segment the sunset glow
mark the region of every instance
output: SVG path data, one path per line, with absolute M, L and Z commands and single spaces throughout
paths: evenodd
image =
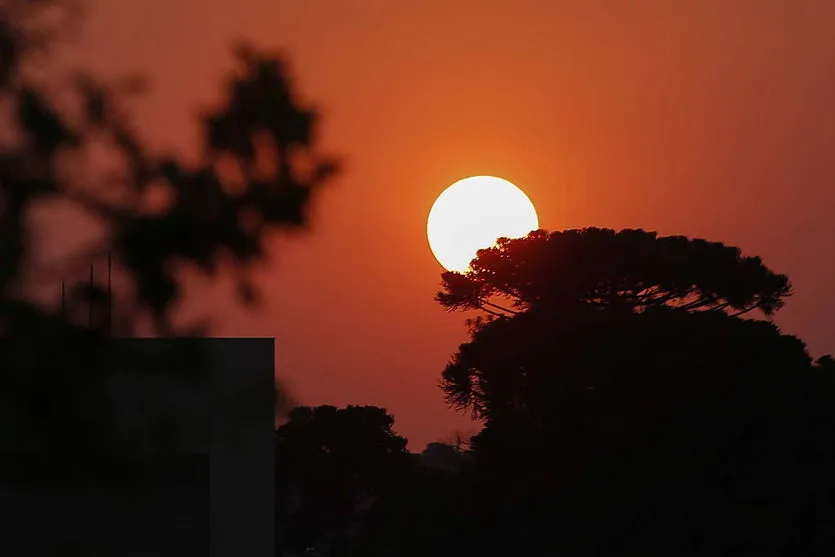
M 427 225 L 427 234 L 431 250 L 440 264 L 449 271 L 463 272 L 467 269 L 478 250 L 492 246 L 499 237 L 515 238 L 522 237 L 538 227 L 538 218 L 534 205 L 523 191 L 513 184 L 500 178 L 489 176 L 475 176 L 458 181 L 447 188 L 436 200 L 429 214 Z

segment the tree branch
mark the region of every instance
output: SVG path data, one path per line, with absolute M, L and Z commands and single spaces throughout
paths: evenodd
M 732 317 L 738 317 L 748 313 L 760 307 L 761 303 L 762 302 L 758 301 L 748 307 L 730 315 Z
M 487 313 L 496 317 L 508 317 L 508 315 L 507 314 L 503 314 L 493 310 L 487 308 L 479 304 L 478 309 L 479 309 Z
M 514 315 L 517 315 L 521 312 L 507 308 L 484 299 L 479 299 L 480 303 L 486 304 L 498 310 Z

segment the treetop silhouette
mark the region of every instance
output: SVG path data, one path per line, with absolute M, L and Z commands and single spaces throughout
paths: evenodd
M 357 512 L 401 478 L 412 464 L 411 456 L 406 450 L 407 440 L 393 432 L 394 418 L 384 409 L 372 406 L 351 406 L 340 408 L 325 405 L 316 407 L 297 407 L 290 411 L 288 421 L 278 428 L 276 435 L 278 506 L 278 545 L 301 550 L 309 546 L 333 543 L 351 536 Z
M 258 304 L 257 290 L 252 282 L 252 266 L 267 259 L 266 240 L 273 233 L 306 227 L 309 204 L 338 169 L 335 159 L 321 151 L 316 140 L 317 113 L 295 93 L 286 63 L 279 55 L 239 45 L 219 103 L 198 118 L 198 156 L 194 159 L 162 151 L 140 134 L 131 117 L 128 100 L 142 92 L 144 80 L 133 76 L 106 81 L 86 71 L 61 66 L 52 56 L 77 21 L 78 9 L 86 2 L 73 0 L 11 0 L 0 2 L 0 108 L 6 125 L 0 134 L 0 329 L 5 341 L 0 349 L 3 387 L 0 391 L 0 413 L 4 413 L 3 433 L 29 447 L 62 449 L 66 430 L 90 431 L 90 452 L 134 448 L 109 430 L 107 376 L 114 371 L 107 357 L 106 324 L 93 322 L 93 305 L 105 310 L 110 293 L 98 282 L 76 288 L 61 309 L 32 301 L 42 284 L 57 289 L 65 278 L 111 254 L 114 272 L 128 284 L 119 289 L 116 336 L 131 336 L 142 319 L 148 316 L 159 336 L 203 336 L 209 332 L 209 324 L 175 326 L 171 314 L 186 285 L 183 268 L 193 267 L 211 277 L 224 274 L 238 281 L 240 302 Z M 31 216 L 44 202 L 76 207 L 105 229 L 98 243 L 47 261 L 38 261 L 34 236 L 55 224 Z M 206 378 L 193 367 L 209 363 L 176 342 L 168 349 L 120 363 L 123 372 L 155 369 L 174 375 Z M 100 154 L 108 161 L 108 169 L 93 164 Z M 286 395 L 276 401 L 287 406 Z M 168 365 L 185 360 L 191 365 Z
M 237 69 L 230 74 L 222 103 L 202 115 L 201 155 L 196 162 L 158 152 L 138 135 L 124 106 L 127 96 L 141 90 L 141 79 L 130 78 L 108 84 L 84 71 L 60 75 L 61 95 L 56 94 L 54 80 L 45 80 L 31 70 L 37 48 L 52 47 L 57 39 L 47 23 L 51 10 L 74 5 L 72 1 L 10 2 L 0 13 L 0 45 L 6 52 L 0 83 L 0 97 L 12 117 L 8 136 L 0 139 L 0 185 L 5 207 L 0 219 L 2 264 L 0 276 L 0 301 L 18 297 L 11 292 L 31 254 L 30 227 L 25 226 L 26 215 L 37 202 L 50 198 L 71 201 L 109 230 L 102 244 L 68 258 L 56 267 L 55 280 L 77 263 L 85 264 L 108 253 L 134 284 L 136 309 L 150 311 L 159 333 L 172 334 L 168 310 L 179 295 L 182 284 L 176 268 L 187 263 L 211 275 L 226 269 L 238 280 L 241 301 L 252 304 L 257 296 L 249 274 L 252 264 L 265 259 L 264 239 L 273 231 L 304 226 L 309 199 L 338 170 L 335 159 L 319 152 L 315 142 L 316 113 L 297 98 L 283 60 L 245 45 L 236 46 Z M 103 146 L 120 166 L 117 172 L 103 172 L 89 168 L 88 152 Z M 90 302 L 103 299 L 103 292 L 89 292 Z
M 662 236 L 646 231 L 590 228 L 549 233 L 539 229 L 523 239 L 501 239 L 496 247 L 480 251 L 467 274 L 445 273 L 438 301 L 449 310 L 485 310 L 491 317 L 475 324 L 469 341 L 461 345 L 443 372 L 440 384 L 449 405 L 486 421 L 488 428 L 475 438 L 476 446 L 502 431 L 521 440 L 524 428 L 596 432 L 597 438 L 625 439 L 678 405 L 683 408 L 691 400 L 703 405 L 714 392 L 737 392 L 748 389 L 773 392 L 771 378 L 811 369 L 812 361 L 801 340 L 783 334 L 770 322 L 740 318 L 757 308 L 768 316 L 780 308 L 792 291 L 788 278 L 767 268 L 758 257 L 743 257 L 739 249 L 721 243 Z M 761 370 L 779 369 L 777 376 Z
M 791 293 L 791 286 L 787 276 L 775 273 L 766 267 L 759 257 L 742 256 L 740 249 L 722 243 L 676 236 L 659 236 L 654 232 L 627 229 L 617 232 L 610 229 L 587 228 L 583 229 L 549 232 L 539 229 L 520 239 L 500 239 L 496 246 L 479 251 L 467 273 L 446 272 L 442 276 L 442 290 L 435 299 L 448 310 L 481 310 L 495 317 L 513 315 L 543 306 L 564 309 L 578 303 L 594 307 L 640 312 L 653 307 L 663 306 L 690 311 L 722 310 L 737 316 L 758 309 L 768 316 L 778 310 Z

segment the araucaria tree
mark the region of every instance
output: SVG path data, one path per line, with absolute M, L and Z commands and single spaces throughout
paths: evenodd
M 617 509 L 619 501 L 637 515 L 662 505 L 667 510 L 644 523 L 654 541 L 685 539 L 689 528 L 698 528 L 718 545 L 735 543 L 719 531 L 719 515 L 732 522 L 740 537 L 770 528 L 768 550 L 807 547 L 823 543 L 820 531 L 807 530 L 800 542 L 778 534 L 777 525 L 789 527 L 792 513 L 805 511 L 808 522 L 835 517 L 835 498 L 835 487 L 830 470 L 835 464 L 835 385 L 830 358 L 814 363 L 800 339 L 783 334 L 769 318 L 781 308 L 792 291 L 788 278 L 767 268 L 760 258 L 743 256 L 739 249 L 719 243 L 642 231 L 589 228 L 554 232 L 536 231 L 523 239 L 501 240 L 496 247 L 480 251 L 466 274 L 446 273 L 437 300 L 449 310 L 481 310 L 481 316 L 472 321 L 470 341 L 462 344 L 443 373 L 441 385 L 449 404 L 482 420 L 485 428 L 473 439 L 473 449 L 494 490 L 539 497 L 558 489 L 563 504 L 570 500 Z M 599 508 L 594 523 L 602 535 L 605 521 Z

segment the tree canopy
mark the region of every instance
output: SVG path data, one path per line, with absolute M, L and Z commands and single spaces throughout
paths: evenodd
M 768 269 L 758 257 L 744 257 L 739 249 L 716 242 L 678 237 L 660 237 L 651 231 L 590 229 L 551 232 L 537 231 L 522 239 L 501 239 L 496 247 L 480 251 L 467 274 L 445 273 L 438 301 L 448 309 L 487 311 L 492 319 L 474 329 L 471 342 L 463 344 L 444 373 L 442 385 L 450 403 L 481 416 L 520 405 L 520 397 L 529 402 L 540 393 L 555 394 L 554 390 L 542 390 L 543 376 L 555 381 L 578 381 L 597 398 L 603 385 L 591 375 L 618 362 L 602 363 L 612 356 L 636 372 L 624 374 L 633 382 L 657 359 L 652 351 L 685 358 L 682 362 L 665 361 L 665 366 L 692 364 L 699 355 L 670 348 L 716 327 L 751 327 L 752 334 L 779 335 L 772 325 L 735 325 L 729 320 L 758 308 L 768 316 L 780 308 L 791 291 L 789 279 Z M 722 342 L 703 345 L 717 352 Z M 789 341 L 804 357 L 803 345 Z M 684 335 L 682 328 L 692 328 L 695 332 Z
M 407 440 L 393 432 L 394 418 L 383 409 L 371 406 L 351 406 L 340 408 L 327 406 L 297 407 L 290 412 L 288 421 L 277 429 L 276 443 L 278 490 L 279 546 L 287 550 L 344 544 L 354 532 L 357 513 L 403 476 L 411 463 L 411 456 L 406 450 Z
M 9 127 L 0 142 L 0 190 L 4 203 L 0 220 L 2 264 L 0 275 L 0 310 L 8 314 L 20 296 L 21 265 L 30 264 L 32 228 L 26 217 L 38 201 L 59 199 L 73 203 L 105 226 L 108 232 L 102 243 L 49 266 L 50 276 L 58 283 L 63 273 L 111 252 L 119 268 L 132 280 L 137 312 L 149 311 L 160 334 L 172 334 L 168 311 L 182 287 L 177 265 L 190 264 L 211 275 L 225 267 L 240 281 L 241 300 L 252 303 L 255 293 L 248 272 L 252 264 L 265 258 L 264 240 L 272 231 L 305 225 L 308 200 L 336 171 L 336 160 L 319 152 L 315 143 L 316 113 L 296 97 L 284 60 L 244 45 L 236 47 L 237 66 L 225 85 L 223 100 L 197 121 L 201 134 L 200 157 L 194 162 L 156 150 L 138 134 L 125 107 L 129 97 L 142 90 L 142 80 L 132 76 L 109 84 L 84 71 L 57 69 L 58 75 L 46 80 L 33 64 L 44 49 L 54 48 L 62 36 L 51 20 L 67 24 L 73 0 L 34 2 L 15 1 L 4 3 L 0 17 L 0 43 L 6 53 L 0 73 L 0 102 L 9 116 Z M 89 153 L 101 148 L 121 167 L 115 172 L 102 172 L 91 165 Z M 91 301 L 103 302 L 105 294 L 98 286 L 98 293 L 86 292 Z
M 162 153 L 139 134 L 130 117 L 127 103 L 144 89 L 144 80 L 133 75 L 107 82 L 85 71 L 47 64 L 70 30 L 77 28 L 80 3 L 75 0 L 9 0 L 0 7 L 0 105 L 7 125 L 0 139 L 0 321 L 5 329 L 38 333 L 38 314 L 45 319 L 61 318 L 79 326 L 85 320 L 69 311 L 58 316 L 54 308 L 32 306 L 24 279 L 59 283 L 65 275 L 111 253 L 120 273 L 130 279 L 134 300 L 122 295 L 121 304 L 134 310 L 126 318 L 127 335 L 136 318 L 150 313 L 159 334 L 188 334 L 199 330 L 173 330 L 169 313 L 183 286 L 180 268 L 188 264 L 211 276 L 227 270 L 239 281 L 241 301 L 254 303 L 257 293 L 249 277 L 252 265 L 267 258 L 264 241 L 272 232 L 305 226 L 309 201 L 337 170 L 336 159 L 319 151 L 316 141 L 317 112 L 297 96 L 284 59 L 242 44 L 235 48 L 236 67 L 229 75 L 221 101 L 198 118 L 200 156 L 195 162 L 171 153 Z M 108 231 L 100 244 L 36 267 L 32 239 L 47 222 L 32 222 L 31 213 L 41 202 L 58 200 L 74 204 Z M 89 304 L 105 304 L 109 293 L 99 284 L 76 291 Z M 105 171 L 91 163 L 91 151 L 105 152 L 118 169 Z
M 337 171 L 336 160 L 319 149 L 316 136 L 318 112 L 297 95 L 284 58 L 246 45 L 238 45 L 219 102 L 197 118 L 197 158 L 162 151 L 140 133 L 132 120 L 130 106 L 146 87 L 144 78 L 130 75 L 108 81 L 81 69 L 65 67 L 55 55 L 70 32 L 77 31 L 82 0 L 10 0 L 0 3 L 0 111 L 5 126 L 0 134 L 0 317 L 2 385 L 0 392 L 3 438 L 15 447 L 64 449 L 67 430 L 86 431 L 87 454 L 124 447 L 109 429 L 108 396 L 102 376 L 112 371 L 104 356 L 110 319 L 87 319 L 92 315 L 103 316 L 111 294 L 100 281 L 70 286 L 66 308 L 34 301 L 35 284 L 58 289 L 64 279 L 111 255 L 114 275 L 126 280 L 115 304 L 119 336 L 132 336 L 141 320 L 149 321 L 159 336 L 203 336 L 210 331 L 206 323 L 175 325 L 171 313 L 185 286 L 184 267 L 195 269 L 210 277 L 229 276 L 238 282 L 239 301 L 255 305 L 259 296 L 252 280 L 252 266 L 267 259 L 266 239 L 274 233 L 306 227 L 309 204 Z M 54 224 L 33 216 L 39 207 L 52 202 L 74 207 L 104 228 L 100 242 L 49 261 L 38 258 L 36 236 Z M 186 373 L 185 366 L 159 365 L 178 356 L 169 350 L 124 365 Z M 203 362 L 191 352 L 186 356 L 191 363 Z M 95 164 L 102 154 L 109 165 Z
M 478 309 L 496 315 L 510 315 L 544 306 L 562 309 L 580 303 L 595 307 L 617 307 L 636 312 L 661 305 L 686 310 L 724 310 L 739 315 L 758 309 L 769 316 L 780 308 L 791 293 L 791 286 L 787 276 L 771 272 L 758 257 L 743 256 L 740 249 L 722 243 L 677 236 L 659 236 L 654 232 L 626 229 L 617 232 L 610 229 L 588 228 L 553 232 L 539 230 L 519 239 L 500 239 L 495 247 L 480 250 L 467 273 L 446 272 L 442 276 L 443 291 L 436 298 L 447 309 Z
M 484 310 L 489 318 L 477 322 L 442 374 L 441 385 L 448 404 L 481 420 L 485 426 L 471 443 L 485 489 L 493 493 L 496 509 L 508 508 L 528 523 L 513 547 L 535 547 L 540 542 L 574 550 L 606 547 L 622 554 L 629 538 L 644 552 L 652 544 L 674 554 L 692 530 L 701 532 L 703 547 L 722 552 L 735 544 L 757 554 L 829 543 L 811 530 L 791 542 L 783 534 L 788 514 L 805 512 L 804 525 L 834 516 L 832 504 L 818 504 L 813 493 L 835 494 L 835 483 L 825 468 L 835 465 L 835 387 L 831 357 L 813 361 L 802 341 L 784 333 L 769 319 L 751 319 L 754 309 L 770 318 L 792 292 L 788 278 L 767 268 L 759 257 L 743 256 L 739 249 L 716 242 L 658 235 L 640 230 L 619 231 L 592 228 L 549 233 L 537 230 L 525 238 L 499 241 L 496 247 L 480 251 L 466 274 L 445 273 L 438 301 L 449 310 Z M 558 543 L 546 534 L 548 521 L 562 521 L 561 539 Z M 642 516 L 643 526 L 624 531 L 626 516 Z M 766 543 L 752 541 L 764 529 L 771 529 Z M 733 527 L 725 532 L 717 522 L 719 515 Z

